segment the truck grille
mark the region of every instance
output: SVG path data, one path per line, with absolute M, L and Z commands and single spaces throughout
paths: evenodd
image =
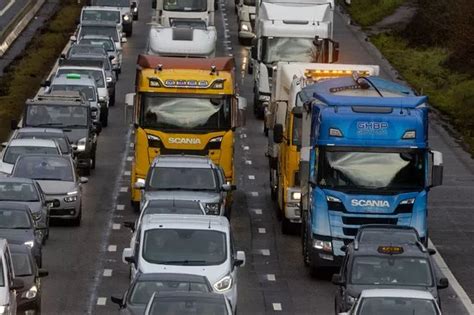
M 397 224 L 398 220 L 398 218 L 394 218 L 366 217 L 347 217 L 343 216 L 342 219 L 343 224 L 348 225 L 354 225 L 375 224 Z

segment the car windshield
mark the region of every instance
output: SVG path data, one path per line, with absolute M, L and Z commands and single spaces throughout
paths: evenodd
M 215 191 L 217 188 L 216 179 L 213 170 L 209 168 L 163 167 L 153 167 L 149 176 L 148 181 L 147 189 L 154 190 L 195 190 L 199 191 L 204 190 L 208 190 Z
M 69 68 L 59 68 L 57 73 L 58 77 L 59 75 L 76 74 L 87 76 L 91 76 L 95 81 L 98 88 L 103 88 L 105 87 L 104 76 L 102 71 L 100 70 L 89 70 L 77 68 L 73 69 Z
M 303 62 L 314 62 L 315 56 L 313 38 L 282 37 L 266 37 L 263 42 L 263 61 L 266 63 L 270 63 L 282 61 Z
M 174 202 L 166 202 L 166 203 L 158 201 L 150 201 L 143 210 L 142 216 L 146 214 L 194 214 L 198 215 L 203 214 L 203 212 L 198 202 L 187 202 L 184 204 L 175 205 Z
M 115 46 L 113 42 L 113 41 L 106 39 L 92 39 L 86 38 L 88 39 L 81 38 L 79 44 L 85 44 L 99 46 L 103 47 L 107 50 L 105 51 L 111 52 L 115 51 Z
M 14 272 L 15 276 L 29 276 L 33 275 L 33 272 L 29 256 L 27 253 L 12 253 L 11 256 L 12 256 L 12 260 Z
M 151 263 L 158 264 L 181 265 L 219 265 L 226 261 L 227 254 L 226 247 L 226 235 L 222 232 L 210 230 L 167 229 L 152 229 L 146 231 L 144 235 L 143 250 L 142 258 Z
M 415 231 L 411 230 L 388 230 L 390 229 L 382 230 L 368 229 L 359 230 L 360 235 L 358 235 L 358 239 L 360 243 L 371 243 L 373 244 L 388 243 L 388 244 L 394 241 L 398 244 L 408 244 L 415 243 L 420 240 Z
M 360 151 L 364 149 L 320 147 L 318 169 L 318 184 L 323 188 L 345 190 L 343 189 L 377 192 L 381 192 L 385 191 L 394 192 L 420 190 L 424 189 L 425 177 L 425 159 L 423 150 L 406 150 L 398 152 L 382 151 Z
M 26 211 L 4 209 L 0 209 L 0 229 L 32 229 L 32 223 Z
M 31 146 L 8 146 L 4 155 L 3 160 L 5 162 L 10 164 L 14 164 L 19 156 L 25 154 L 59 154 L 58 149 L 55 147 L 47 147 L 37 146 L 39 147 Z
M 63 128 L 88 127 L 89 114 L 87 106 L 66 106 L 44 105 L 28 105 L 25 121 L 26 121 L 26 126 L 33 127 L 48 127 Z
M 207 10 L 207 1 L 205 0 L 164 0 L 164 10 L 169 11 L 176 11 L 197 12 L 203 12 Z
M 82 20 L 87 21 L 110 21 L 118 23 L 120 23 L 120 11 L 116 10 L 94 10 L 90 9 L 88 10 L 84 10 L 82 16 Z
M 74 181 L 73 169 L 70 161 L 66 158 L 57 156 L 57 158 L 49 156 L 42 157 L 38 156 L 24 156 L 18 160 L 13 171 L 13 176 L 18 177 L 29 178 L 39 180 L 66 181 Z
M 231 127 L 231 101 L 229 97 L 204 96 L 200 97 L 185 97 L 176 95 L 160 96 L 145 93 L 141 95 L 142 110 L 141 121 L 144 128 L 163 129 L 170 131 L 205 132 L 212 130 L 229 130 Z
M 70 152 L 68 143 L 70 142 L 65 138 L 65 137 L 53 134 L 41 134 L 31 133 L 33 134 L 25 133 L 19 133 L 17 137 L 19 139 L 31 138 L 42 139 L 53 139 L 57 142 L 60 147 L 62 153 L 65 154 L 69 154 Z
M 181 299 L 162 299 L 158 298 L 154 300 L 151 306 L 150 311 L 151 315 L 171 314 L 190 315 L 230 315 L 227 311 L 226 306 L 223 300 L 219 301 L 207 299 L 197 298 L 190 298 L 184 297 Z
M 89 101 L 95 101 L 97 100 L 96 95 L 96 88 L 93 86 L 77 85 L 67 84 L 61 85 L 63 84 L 56 84 L 51 86 L 51 92 L 60 91 L 78 91 L 84 93 L 86 97 Z
M 371 298 L 362 298 L 360 309 L 357 314 L 360 315 L 370 315 L 374 314 L 393 315 L 440 315 L 440 314 L 433 300 L 411 298 L 407 297 L 406 298 L 390 297 L 371 297 Z
M 430 265 L 426 258 L 397 257 L 396 255 L 384 255 L 382 256 L 365 256 L 355 257 L 352 266 L 350 274 L 350 283 L 358 285 L 383 285 L 406 286 L 431 286 L 433 282 Z
M 94 0 L 93 3 L 93 5 L 102 6 L 106 6 L 125 7 L 130 7 L 130 1 L 128 0 Z
M 38 193 L 33 183 L 11 182 L 0 182 L 0 200 L 5 201 L 15 201 L 32 202 L 39 201 Z
M 147 304 L 154 292 L 166 292 L 181 291 L 204 292 L 209 292 L 209 289 L 206 283 L 199 282 L 179 281 L 174 281 L 170 280 L 164 281 L 159 281 L 148 280 L 144 281 L 138 281 L 132 289 L 130 296 L 130 304 L 140 304 L 144 305 Z
M 86 35 L 104 35 L 110 37 L 115 41 L 113 42 L 119 42 L 119 36 L 117 28 L 114 26 L 102 26 L 82 25 L 80 31 L 80 37 L 82 37 Z
M 69 56 L 87 54 L 95 54 L 102 55 L 106 56 L 107 54 L 104 48 L 105 47 L 90 45 L 86 45 L 88 46 L 82 45 L 75 45 L 70 48 L 69 53 L 68 51 Z

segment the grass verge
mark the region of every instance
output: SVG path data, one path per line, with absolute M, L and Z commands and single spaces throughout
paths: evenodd
M 34 96 L 40 87 L 41 82 L 51 69 L 59 55 L 69 39 L 69 35 L 76 27 L 75 22 L 80 13 L 81 6 L 76 4 L 75 0 L 62 1 L 61 6 L 54 16 L 45 25 L 41 31 L 32 40 L 22 55 L 17 58 L 6 70 L 0 81 L 0 138 L 2 142 L 8 135 L 10 131 L 10 120 L 20 117 L 26 99 Z
M 399 6 L 403 4 L 407 0 L 352 0 L 350 5 L 346 7 L 354 21 L 363 27 L 370 26 L 380 21 L 384 18 L 392 14 Z
M 469 146 L 471 154 L 474 154 L 474 105 L 474 77 L 467 74 L 459 73 L 454 72 L 443 65 L 449 56 L 449 50 L 438 48 L 414 48 L 409 46 L 406 40 L 399 36 L 388 34 L 381 34 L 371 37 L 371 40 L 382 53 L 399 72 L 408 83 L 421 93 L 428 96 L 432 105 L 448 117 L 455 128 L 462 134 L 464 142 Z

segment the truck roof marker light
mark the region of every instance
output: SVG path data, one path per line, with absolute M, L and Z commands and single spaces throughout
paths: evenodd
M 157 71 L 161 71 L 160 72 L 163 70 L 163 65 L 162 64 L 158 64 L 158 65 L 155 69 L 154 73 L 156 74 Z
M 404 140 L 411 139 L 415 139 L 416 137 L 416 131 L 414 130 L 409 130 L 407 131 L 406 131 L 402 137 L 402 139 L 406 139 Z
M 211 69 L 210 75 L 218 75 L 217 69 L 215 65 L 213 65 L 212 64 Z
M 69 79 L 81 79 L 81 75 L 79 74 L 74 73 L 70 73 L 66 75 L 66 78 Z
M 343 133 L 339 129 L 335 128 L 329 128 L 329 135 L 333 137 L 343 137 Z
M 334 70 L 324 69 L 326 70 L 320 69 L 306 69 L 304 74 L 306 78 L 319 79 L 326 78 L 330 78 L 345 77 L 352 76 L 356 81 L 356 78 L 368 76 L 370 75 L 369 71 L 362 70 L 358 71 L 348 70 Z

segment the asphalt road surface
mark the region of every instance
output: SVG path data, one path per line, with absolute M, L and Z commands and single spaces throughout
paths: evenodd
M 133 35 L 125 45 L 122 72 L 117 87 L 117 105 L 110 110 L 109 125 L 100 135 L 97 157 L 97 166 L 84 190 L 82 226 L 78 227 L 57 226 L 52 229 L 50 238 L 43 251 L 43 264 L 50 274 L 44 281 L 42 310 L 44 314 L 115 314 L 119 308 L 109 300 L 111 295 L 121 295 L 128 286 L 128 267 L 120 261 L 122 250 L 130 243 L 130 231 L 120 225 L 124 221 L 133 221 L 136 217 L 130 206 L 129 192 L 130 164 L 133 154 L 132 135 L 124 116 L 124 98 L 126 93 L 133 92 L 136 57 L 145 47 L 151 12 L 151 2 L 141 1 L 140 20 L 135 22 Z M 327 279 L 312 279 L 302 261 L 300 240 L 298 236 L 281 235 L 279 222 L 271 200 L 268 185 L 267 161 L 264 155 L 266 140 L 263 135 L 261 122 L 252 116 L 252 79 L 244 72 L 249 54 L 248 48 L 238 45 L 237 28 L 233 2 L 229 0 L 217 11 L 215 24 L 218 29 L 218 56 L 234 55 L 238 64 L 240 94 L 248 99 L 247 125 L 238 132 L 235 149 L 235 160 L 238 177 L 231 222 L 237 249 L 246 251 L 247 265 L 240 269 L 238 279 L 239 293 L 238 314 L 333 314 L 335 286 Z M 445 185 L 432 191 L 429 216 L 430 236 L 450 268 L 470 297 L 474 297 L 473 247 L 474 225 L 471 219 L 474 201 L 474 172 L 473 161 L 443 129 L 438 121 L 433 121 L 430 137 L 433 148 L 443 152 L 445 159 Z M 380 64 L 384 61 L 337 15 L 334 35 L 341 44 L 341 62 Z M 468 314 L 453 289 L 442 290 L 442 304 L 445 314 Z M 382 76 L 391 77 L 388 69 L 382 69 Z

